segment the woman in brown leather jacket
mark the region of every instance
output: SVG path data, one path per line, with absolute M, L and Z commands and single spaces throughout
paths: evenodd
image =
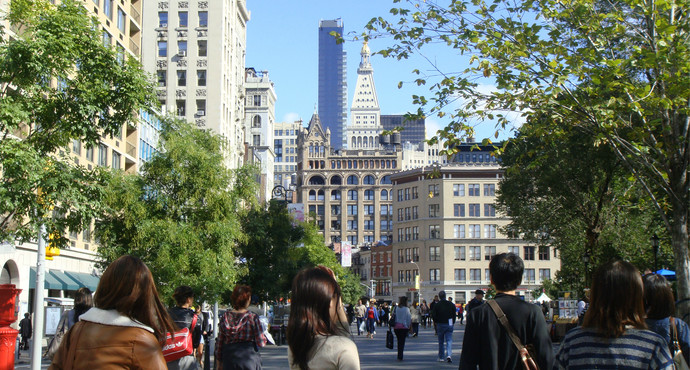
M 159 298 L 151 273 L 145 264 L 138 258 L 127 255 L 119 258 L 110 264 L 102 276 L 94 298 L 94 308 L 81 315 L 80 321 L 73 326 L 65 337 L 49 369 L 100 369 L 113 368 L 167 370 L 161 349 L 167 332 L 175 332 L 175 326 Z

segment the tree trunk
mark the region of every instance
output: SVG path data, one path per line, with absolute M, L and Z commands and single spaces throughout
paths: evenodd
M 677 298 L 679 301 L 676 314 L 686 322 L 690 322 L 690 286 L 689 282 L 690 276 L 690 265 L 688 249 L 688 230 L 687 226 L 688 216 L 688 208 L 685 197 L 682 197 L 682 201 L 674 202 L 673 207 L 673 218 L 671 224 L 671 236 L 675 262 L 675 266 L 677 282 Z

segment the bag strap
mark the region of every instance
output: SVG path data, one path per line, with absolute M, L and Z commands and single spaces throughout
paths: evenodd
M 190 331 L 193 332 L 196 326 L 198 317 L 195 313 L 192 320 L 191 329 Z
M 488 302 L 490 306 L 496 315 L 499 321 L 506 330 L 511 340 L 517 348 L 519 353 L 524 347 L 518 337 L 513 328 L 508 321 L 506 316 L 498 304 L 495 300 L 489 300 Z
M 677 330 L 674 318 L 670 316 L 670 329 L 671 337 L 672 341 L 671 342 L 673 347 L 673 351 L 677 351 L 680 348 L 678 339 Z

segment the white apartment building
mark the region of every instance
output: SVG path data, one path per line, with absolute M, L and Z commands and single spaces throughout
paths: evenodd
M 142 50 L 142 62 L 145 70 L 157 76 L 158 96 L 163 111 L 194 123 L 200 128 L 212 130 L 228 141 L 225 157 L 228 168 L 237 168 L 243 164 L 245 136 L 244 131 L 244 92 L 246 40 L 246 23 L 251 19 L 244 0 L 210 1 L 157 0 L 143 2 L 143 21 L 146 26 L 143 31 Z
M 249 148 L 258 159 L 260 167 L 260 200 L 265 201 L 269 198 L 274 185 L 274 167 L 275 155 L 273 147 L 274 141 L 274 131 L 276 95 L 273 82 L 269 78 L 268 71 L 257 71 L 253 68 L 247 68 L 245 75 L 245 116 L 244 120 L 245 142 Z
M 297 159 L 298 155 L 297 144 L 297 137 L 300 131 L 303 127 L 303 121 L 299 120 L 294 122 L 282 122 L 274 124 L 274 144 L 273 148 L 275 153 L 274 172 L 274 185 L 280 185 L 289 190 L 291 184 L 297 185 Z

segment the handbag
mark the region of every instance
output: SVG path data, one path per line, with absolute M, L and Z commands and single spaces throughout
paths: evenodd
M 192 332 L 186 327 L 174 333 L 168 333 L 166 336 L 166 342 L 162 350 L 166 362 L 174 361 L 186 356 L 193 354 L 194 350 L 192 340 Z M 195 328 L 197 321 L 197 316 L 194 315 L 191 326 L 192 330 Z
M 61 318 L 56 329 L 56 331 L 49 344 L 46 351 L 43 356 L 44 357 L 52 360 L 59 348 L 64 336 L 69 331 L 68 324 L 68 315 L 66 311 Z
M 672 354 L 674 365 L 674 369 L 679 370 L 690 370 L 686 361 L 684 357 L 679 343 L 677 331 L 674 318 L 672 316 L 670 319 L 671 345 Z
M 393 349 L 394 347 L 394 339 L 392 331 L 390 329 L 387 331 L 386 342 L 386 347 L 389 349 Z
M 498 304 L 495 300 L 489 300 L 488 302 L 496 315 L 499 321 L 506 330 L 511 340 L 517 348 L 524 370 L 540 370 L 533 358 L 534 357 L 528 348 L 523 345 L 512 327 L 508 321 L 506 316 L 503 312 Z

